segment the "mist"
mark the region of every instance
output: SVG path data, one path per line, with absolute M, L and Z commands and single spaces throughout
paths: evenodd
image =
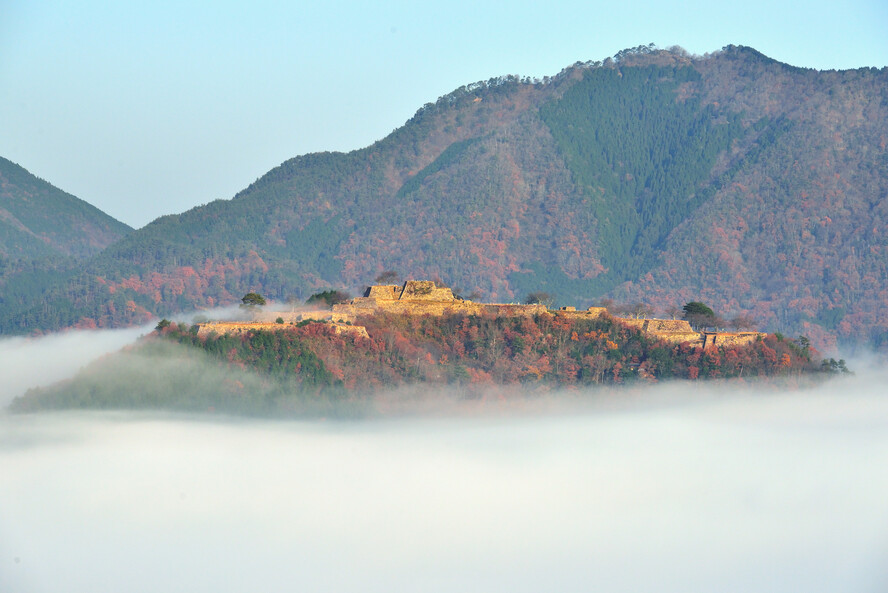
M 118 351 L 154 329 L 155 322 L 142 326 L 122 329 L 88 330 L 75 330 L 35 337 L 10 337 L 0 339 L 0 409 L 5 408 L 13 399 L 22 395 L 30 388 L 46 387 L 73 376 L 86 365 L 104 356 Z M 234 320 L 249 320 L 250 313 L 237 305 L 207 310 L 181 313 L 173 316 L 173 320 L 191 323 L 217 319 Z
M 72 376 L 82 367 L 100 357 L 118 350 L 151 330 L 153 326 L 138 327 L 114 330 L 93 330 L 73 331 L 37 337 L 13 337 L 0 339 L 0 408 L 6 407 L 11 401 L 31 388 L 49 385 Z
M 494 406 L 453 400 L 450 411 L 351 421 L 260 421 L 203 416 L 83 412 L 0 415 L 0 590 L 15 593 L 125 591 L 242 591 L 246 590 L 369 591 L 885 591 L 888 583 L 888 397 L 883 393 L 888 377 L 879 367 L 853 366 L 858 374 L 789 393 L 752 384 L 677 383 L 640 390 L 557 395 L 528 406 Z

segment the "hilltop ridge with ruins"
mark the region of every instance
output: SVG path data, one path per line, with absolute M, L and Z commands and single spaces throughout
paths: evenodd
M 480 303 L 455 296 L 450 288 L 429 280 L 408 280 L 402 284 L 372 285 L 366 289 L 363 295 L 344 303 L 334 304 L 331 309 L 286 312 L 257 310 L 253 312 L 251 321 L 210 322 L 199 324 L 198 335 L 230 333 L 242 333 L 255 330 L 279 331 L 292 324 L 314 321 L 329 323 L 335 332 L 367 337 L 366 327 L 354 324 L 358 317 L 378 313 L 439 316 L 459 314 L 470 315 L 490 314 L 508 316 L 532 316 L 547 314 L 574 319 L 594 319 L 604 315 L 609 315 L 605 307 L 590 307 L 581 311 L 569 306 L 551 310 L 544 304 L 512 304 Z M 751 343 L 764 337 L 765 333 L 753 331 L 730 332 L 708 331 L 696 331 L 687 320 L 613 317 L 616 321 L 640 331 L 649 337 L 673 344 L 688 344 L 706 349 L 711 346 L 737 346 Z

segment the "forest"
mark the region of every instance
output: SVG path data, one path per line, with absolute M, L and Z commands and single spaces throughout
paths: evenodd
M 488 397 L 533 397 L 563 389 L 592 397 L 596 387 L 647 384 L 668 381 L 720 380 L 774 382 L 774 386 L 803 385 L 848 370 L 843 360 L 821 359 L 805 337 L 793 340 L 775 333 L 747 346 L 697 348 L 689 344 L 671 344 L 650 338 L 606 315 L 596 319 L 577 319 L 545 313 L 531 317 L 504 312 L 500 314 L 431 316 L 378 314 L 361 317 L 354 323 L 365 326 L 369 337 L 336 331 L 330 323 L 306 321 L 282 325 L 279 330 L 256 330 L 237 335 L 223 334 L 198 335 L 197 326 L 167 322 L 132 348 L 94 363 L 72 379 L 52 387 L 32 390 L 11 404 L 12 411 L 64 408 L 130 409 L 135 408 L 212 411 L 242 414 L 327 414 L 338 408 L 353 412 L 372 409 L 381 396 L 398 389 L 437 387 L 466 400 Z
M 140 230 L 120 233 L 87 255 L 54 255 L 53 265 L 0 256 L 0 275 L 16 278 L 1 295 L 0 334 L 33 333 L 73 327 L 116 327 L 237 302 L 242 294 L 255 290 L 280 303 L 332 287 L 356 294 L 382 270 L 397 270 L 405 277 L 439 278 L 464 294 L 477 294 L 487 302 L 518 302 L 535 290 L 546 291 L 559 303 L 585 307 L 605 298 L 646 304 L 658 310 L 700 298 L 731 317 L 747 316 L 769 331 L 807 335 L 819 348 L 888 347 L 887 286 L 888 282 L 888 99 L 888 68 L 819 72 L 777 63 L 751 48 L 731 46 L 703 57 L 645 46 L 628 50 L 604 61 L 577 63 L 542 81 L 510 76 L 467 85 L 420 108 L 412 119 L 373 145 L 347 153 L 321 153 L 298 156 L 269 171 L 230 200 L 218 200 L 177 215 L 163 216 Z

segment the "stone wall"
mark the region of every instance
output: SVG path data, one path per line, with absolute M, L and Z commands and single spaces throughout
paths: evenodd
M 595 319 L 606 313 L 606 308 L 602 307 L 589 307 L 588 309 L 579 311 L 572 307 L 563 307 L 557 310 L 551 312 L 557 315 L 572 319 Z
M 370 298 L 395 300 L 399 297 L 403 287 L 396 285 L 375 285 L 368 288 L 365 292 L 364 297 Z
M 321 309 L 321 310 L 300 311 L 286 312 L 264 311 L 258 311 L 252 315 L 252 322 L 269 323 L 275 323 L 278 318 L 282 318 L 285 323 L 297 323 L 304 320 L 344 322 L 354 322 L 354 316 L 343 313 L 336 313 L 330 310 Z
M 353 316 L 383 312 L 402 314 L 441 316 L 448 314 L 478 315 L 485 313 L 508 315 L 523 315 L 530 316 L 547 312 L 546 306 L 538 304 L 530 305 L 485 304 L 455 298 L 450 288 L 440 287 L 433 281 L 408 280 L 401 288 L 395 285 L 377 285 L 369 287 L 365 292 L 365 296 L 353 299 L 347 303 L 334 305 L 332 309 L 334 316 Z
M 551 312 L 542 304 L 525 305 L 511 304 L 487 304 L 455 299 L 437 301 L 422 299 L 388 299 L 365 297 L 354 299 L 348 303 L 334 305 L 332 310 L 289 312 L 257 311 L 250 322 L 212 322 L 199 325 L 198 335 L 205 336 L 213 332 L 220 334 L 229 333 L 238 334 L 258 330 L 281 331 L 296 323 L 307 320 L 326 322 L 337 333 L 346 333 L 369 337 L 365 327 L 352 324 L 357 316 L 382 312 L 400 314 L 442 316 L 452 314 L 478 315 L 487 314 L 506 316 L 532 316 L 547 313 L 572 319 L 594 319 L 607 312 L 604 308 L 594 307 L 581 311 L 564 308 Z M 673 344 L 689 343 L 694 346 L 705 348 L 716 346 L 740 346 L 750 344 L 766 335 L 759 332 L 696 332 L 686 320 L 677 320 L 613 318 L 624 325 L 636 329 L 651 337 Z M 279 317 L 284 320 L 283 325 L 275 322 Z
M 540 304 L 530 305 L 486 304 L 463 300 L 435 301 L 420 299 L 405 299 L 391 300 L 383 299 L 364 298 L 356 299 L 349 303 L 338 304 L 333 306 L 333 313 L 335 317 L 344 316 L 352 317 L 363 314 L 371 314 L 375 312 L 384 312 L 396 314 L 406 314 L 440 316 L 452 314 L 479 315 L 483 313 L 498 315 L 523 316 L 531 316 L 547 312 L 546 306 Z
M 451 289 L 446 287 L 438 287 L 434 281 L 418 281 L 412 280 L 406 282 L 402 291 L 399 297 L 400 300 L 420 300 L 440 302 L 451 301 L 456 300 Z
M 206 323 L 198 324 L 198 336 L 204 337 L 212 333 L 223 334 L 240 334 L 257 330 L 269 330 L 280 331 L 288 326 L 284 324 L 257 322 L 208 322 Z
M 270 331 L 283 331 L 293 326 L 289 323 L 245 322 L 209 322 L 198 325 L 198 336 L 205 337 L 213 333 L 220 334 L 241 334 L 253 331 L 263 330 Z M 364 337 L 369 337 L 366 328 L 362 326 L 351 325 L 341 322 L 328 322 L 327 325 L 333 329 L 334 333 L 339 334 L 352 334 Z
M 695 346 L 703 346 L 702 335 L 698 332 L 693 331 L 687 332 L 682 332 L 678 331 L 672 332 L 660 332 L 653 331 L 646 334 L 658 339 L 673 344 L 689 343 Z
M 725 347 L 748 345 L 767 335 L 759 332 L 695 332 L 688 322 L 684 320 L 637 319 L 621 318 L 615 318 L 624 325 L 640 330 L 647 335 L 673 344 L 688 343 L 698 347 L 706 348 L 714 346 L 727 346 Z
M 616 318 L 623 324 L 640 330 L 647 333 L 660 332 L 673 332 L 696 333 L 687 321 L 683 320 L 642 319 L 624 318 Z
M 714 346 L 738 346 L 751 344 L 760 339 L 764 338 L 766 334 L 759 332 L 703 332 L 703 348 Z
M 687 321 L 683 320 L 642 319 L 620 318 L 615 318 L 622 324 L 642 331 L 644 334 L 674 344 L 690 342 L 698 342 L 702 345 L 703 334 L 694 331 Z

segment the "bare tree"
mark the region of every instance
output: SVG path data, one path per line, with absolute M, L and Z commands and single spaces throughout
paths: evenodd
M 389 285 L 398 284 L 399 279 L 400 277 L 399 273 L 393 270 L 386 270 L 377 276 L 374 280 L 375 283 L 381 285 Z
M 629 306 L 629 310 L 631 315 L 636 319 L 644 319 L 649 317 L 653 315 L 653 308 L 644 303 L 638 302 Z
M 742 331 L 751 330 L 755 328 L 756 324 L 755 320 L 749 316 L 741 314 L 737 316 L 730 320 L 729 326 L 734 329 L 738 331 Z
M 597 306 L 605 308 L 610 314 L 615 314 L 614 309 L 616 305 L 613 299 L 607 298 L 598 299 Z
M 683 308 L 676 305 L 671 305 L 666 307 L 664 311 L 667 316 L 674 320 L 678 319 L 680 317 L 684 314 Z
M 554 299 L 553 296 L 545 292 L 531 292 L 526 297 L 524 301 L 525 304 L 540 304 L 544 305 L 548 308 L 552 307 L 554 303 Z
M 617 317 L 631 317 L 633 314 L 633 309 L 631 305 L 623 304 L 611 304 L 611 306 L 607 307 L 608 311 L 613 315 Z

